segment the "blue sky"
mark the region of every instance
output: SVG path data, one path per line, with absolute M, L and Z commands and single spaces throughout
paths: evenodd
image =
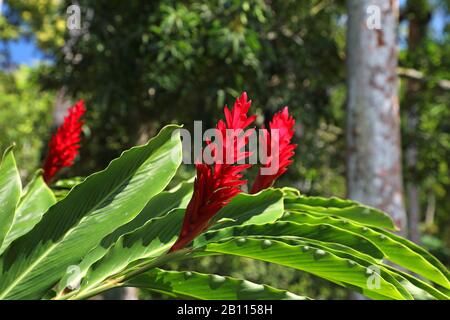
M 21 39 L 18 41 L 13 41 L 8 44 L 11 54 L 12 62 L 16 64 L 23 64 L 32 65 L 44 59 L 44 56 L 41 51 L 37 48 L 33 39 L 31 40 Z
M 32 65 L 37 62 L 42 60 L 45 58 L 41 51 L 37 48 L 34 39 L 26 40 L 28 39 L 20 39 L 17 41 L 12 41 L 7 44 L 9 46 L 12 58 L 13 63 L 18 64 L 23 64 Z M 433 31 L 437 36 L 442 33 L 443 28 L 445 27 L 446 23 L 450 22 L 450 16 L 446 17 L 444 12 L 438 10 L 433 17 L 431 24 Z M 404 4 L 406 0 L 400 0 L 400 5 Z

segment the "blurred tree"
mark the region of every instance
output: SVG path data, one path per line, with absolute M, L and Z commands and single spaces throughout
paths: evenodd
M 344 30 L 340 20 L 342 6 L 329 1 L 278 2 L 256 1 L 166 1 L 149 2 L 133 1 L 80 1 L 82 30 L 75 34 L 67 32 L 65 49 L 55 48 L 56 66 L 46 82 L 56 88 L 64 84 L 72 95 L 84 95 L 91 109 L 89 115 L 93 133 L 82 153 L 81 173 L 86 173 L 104 166 L 125 148 L 147 139 L 163 124 L 174 121 L 183 122 L 189 129 L 194 119 L 203 121 L 204 127 L 210 127 L 221 113 L 223 105 L 243 90 L 247 90 L 261 116 L 269 116 L 285 104 L 289 104 L 299 121 L 298 136 L 302 140 L 297 167 L 290 169 L 295 181 L 308 192 L 328 189 L 318 184 L 324 174 L 322 170 L 307 171 L 314 166 L 334 167 L 343 174 L 343 166 L 337 166 L 335 161 L 321 155 L 325 143 L 317 143 L 318 133 L 335 142 L 342 133 L 338 130 L 344 117 L 339 106 L 331 102 L 333 89 L 343 82 L 342 66 Z M 334 157 L 343 159 L 344 155 L 333 145 Z M 64 14 L 68 1 L 59 10 Z
M 47 0 L 31 1 L 8 0 L 8 23 L 20 30 L 19 34 L 34 35 L 39 46 L 55 64 L 52 71 L 44 74 L 44 88 L 67 88 L 69 95 L 86 97 L 89 110 L 88 119 L 93 134 L 88 136 L 79 163 L 74 169 L 79 174 L 89 174 L 92 170 L 102 168 L 125 148 L 144 141 L 166 122 L 181 121 L 190 129 L 193 119 L 204 121 L 204 126 L 211 126 L 220 114 L 224 103 L 228 102 L 242 90 L 247 90 L 261 116 L 259 123 L 287 103 L 298 120 L 297 139 L 301 139 L 301 148 L 295 165 L 280 183 L 293 182 L 305 192 L 343 195 L 344 170 L 343 135 L 342 127 L 344 116 L 342 109 L 345 95 L 343 83 L 344 36 L 345 32 L 342 21 L 343 1 L 313 0 L 298 2 L 239 1 L 235 0 L 193 1 L 180 2 L 167 0 L 147 2 L 137 1 L 78 1 L 81 11 L 81 30 L 64 30 L 67 9 L 72 2 Z
M 397 46 L 398 1 L 378 0 L 348 0 L 347 67 L 348 98 L 347 111 L 347 175 L 348 197 L 379 208 L 391 215 L 403 234 L 406 230 L 406 215 L 403 202 L 404 198 L 403 191 L 400 134 L 400 116 L 398 98 L 397 63 L 398 63 Z
M 65 16 L 59 14 L 61 1 L 55 0 L 7 0 L 4 4 L 3 13 L 0 17 L 0 39 L 13 40 L 23 37 L 35 37 L 39 45 L 42 50 L 50 50 L 64 45 L 64 35 L 66 27 L 66 21 Z
M 33 69 L 26 67 L 22 67 L 12 72 L 0 72 L 0 150 L 5 150 L 11 143 L 16 142 L 16 157 L 21 169 L 21 174 L 24 178 L 28 176 L 41 166 L 41 153 L 48 139 L 52 122 L 51 115 L 55 95 L 50 91 L 42 92 L 38 82 L 39 68 Z
M 448 104 L 450 93 L 448 82 L 450 78 L 450 61 L 448 53 L 450 52 L 450 28 L 448 16 L 450 1 L 446 0 L 441 1 L 409 0 L 402 12 L 403 22 L 407 27 L 405 34 L 405 47 L 400 56 L 400 63 L 402 67 L 412 69 L 418 76 L 408 76 L 402 84 L 403 88 L 402 110 L 403 136 L 403 147 L 405 151 L 404 174 L 408 191 L 407 196 L 411 230 L 410 238 L 417 242 L 420 238 L 420 233 L 425 234 L 422 238 L 424 245 L 429 245 L 431 250 L 443 260 L 450 262 L 450 256 L 447 249 L 450 243 L 449 225 L 450 195 L 449 161 L 450 157 L 450 110 Z M 432 27 L 438 19 L 442 25 L 442 29 L 436 32 Z
M 406 169 L 409 176 L 406 184 L 408 217 L 408 226 L 409 238 L 414 242 L 419 243 L 420 239 L 419 225 L 420 221 L 419 185 L 417 179 L 418 147 L 416 139 L 408 139 L 408 143 L 406 147 L 405 158 Z M 418 47 L 424 42 L 427 32 L 427 28 L 431 18 L 431 7 L 427 0 L 409 0 L 404 10 L 404 14 L 408 19 L 409 24 L 408 29 L 408 47 L 407 54 L 412 61 L 411 55 L 415 55 Z M 419 123 L 420 93 L 422 86 L 420 82 L 409 79 L 406 81 L 405 98 L 403 101 L 403 105 L 406 110 L 406 115 L 405 134 L 411 136 L 418 130 Z

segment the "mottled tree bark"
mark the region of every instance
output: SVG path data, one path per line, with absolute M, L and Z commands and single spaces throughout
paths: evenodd
M 382 209 L 390 214 L 398 227 L 404 232 L 406 228 L 406 215 L 405 211 L 402 178 L 399 105 L 398 100 L 398 80 L 396 70 L 398 62 L 397 41 L 398 9 L 398 0 L 348 0 L 347 63 L 348 96 L 347 107 L 347 125 L 346 129 L 347 147 L 347 185 L 348 197 L 366 204 Z M 369 6 L 373 9 L 379 8 L 380 28 L 370 28 L 368 24 L 370 18 L 375 18 L 368 13 Z

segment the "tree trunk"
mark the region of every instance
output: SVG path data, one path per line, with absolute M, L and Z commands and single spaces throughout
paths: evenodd
M 397 44 L 398 0 L 348 0 L 347 59 L 347 72 L 348 90 L 346 135 L 347 141 L 347 187 L 348 197 L 383 210 L 390 214 L 398 227 L 405 233 L 406 223 L 402 178 L 400 130 L 400 120 L 398 98 L 398 81 L 396 72 L 398 61 Z M 380 25 L 376 25 L 369 19 L 377 19 L 375 8 L 379 10 Z
M 407 174 L 406 181 L 409 235 L 410 240 L 416 243 L 420 243 L 420 232 L 419 228 L 420 222 L 420 192 L 419 181 L 417 172 L 418 158 L 418 146 L 416 141 L 420 117 L 420 98 L 422 87 L 422 83 L 409 78 L 406 82 L 405 102 L 406 114 L 407 145 L 406 148 L 406 170 Z M 428 24 L 431 19 L 431 11 L 427 0 L 409 0 L 406 7 L 406 14 L 409 23 L 408 32 L 408 53 L 411 57 L 410 61 L 417 61 L 418 59 L 414 57 L 415 52 L 425 38 Z M 416 68 L 420 66 L 415 65 Z
M 420 191 L 419 182 L 417 179 L 418 148 L 415 137 L 418 129 L 419 119 L 419 110 L 418 101 L 416 101 L 418 91 L 420 87 L 419 83 L 415 82 L 411 80 L 407 80 L 405 97 L 406 116 L 407 144 L 405 152 L 406 159 L 406 191 L 408 218 L 408 236 L 410 240 L 416 243 L 420 243 L 420 233 L 419 229 L 420 221 Z M 409 47 L 409 50 L 413 50 L 413 47 Z M 410 40 L 408 44 L 412 44 Z
M 433 191 L 430 191 L 428 194 L 427 199 L 428 197 L 427 205 L 425 223 L 428 228 L 434 224 L 435 211 L 436 207 L 436 199 L 435 195 Z

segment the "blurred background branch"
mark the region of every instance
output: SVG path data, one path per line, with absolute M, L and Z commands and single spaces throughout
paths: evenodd
M 399 76 L 408 79 L 412 80 L 416 80 L 423 83 L 433 81 L 431 82 L 436 82 L 436 83 L 435 87 L 442 90 L 450 90 L 450 80 L 443 79 L 439 80 L 436 81 L 424 75 L 423 72 L 413 69 L 409 68 L 405 68 L 399 67 L 397 70 Z

